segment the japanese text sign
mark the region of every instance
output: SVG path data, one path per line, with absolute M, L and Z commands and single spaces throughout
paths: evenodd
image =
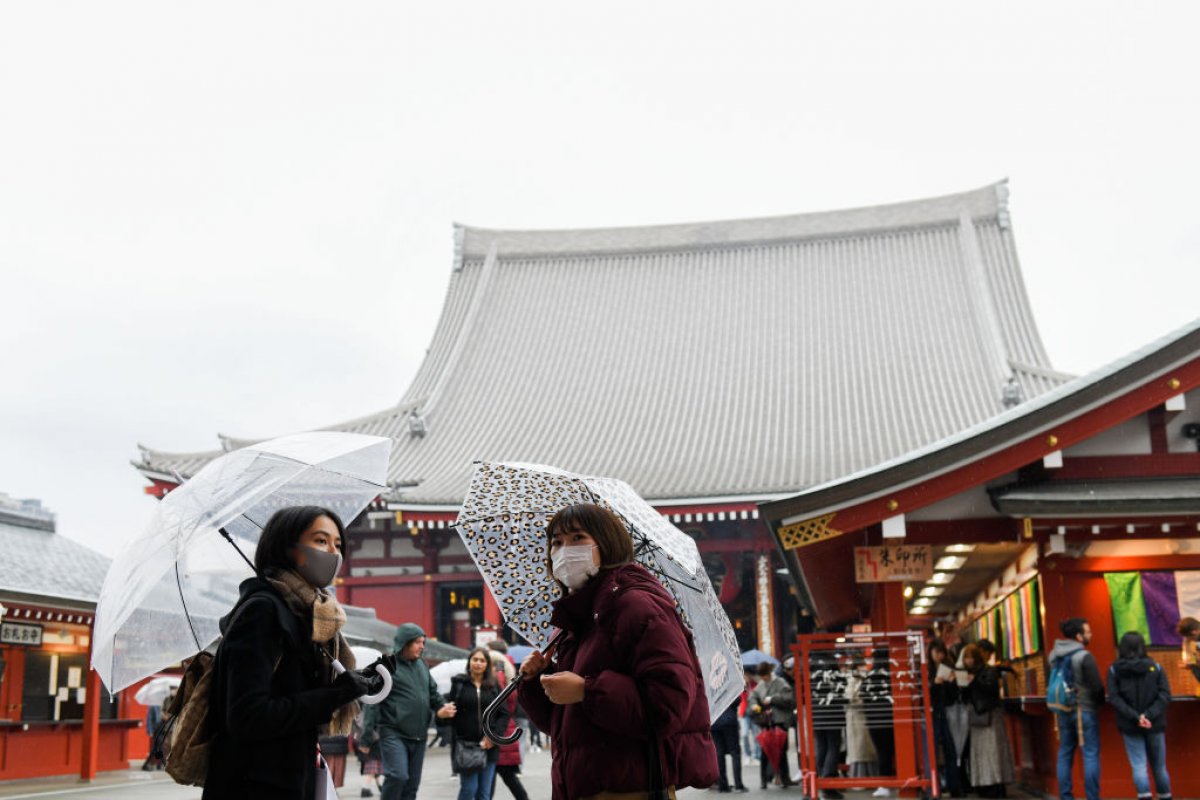
M 40 646 L 42 642 L 42 626 L 34 624 L 29 624 L 10 622 L 0 623 L 0 643 L 34 646 Z
M 856 582 L 860 583 L 906 581 L 926 581 L 932 576 L 933 568 L 932 547 L 928 545 L 894 545 L 877 547 L 855 547 L 855 566 Z

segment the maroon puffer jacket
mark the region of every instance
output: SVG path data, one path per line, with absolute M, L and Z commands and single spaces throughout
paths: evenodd
M 568 632 L 557 648 L 557 660 L 546 672 L 572 671 L 586 678 L 585 696 L 581 704 L 552 705 L 537 680 L 521 681 L 519 697 L 532 723 L 550 734 L 553 747 L 552 782 L 554 800 L 574 800 L 604 791 L 631 792 L 648 790 L 647 718 L 653 723 L 659 745 L 664 786 L 706 788 L 717 780 L 717 766 L 704 687 L 691 635 L 674 610 L 674 600 L 646 570 L 634 563 L 603 570 L 579 591 L 556 602 L 551 624 Z

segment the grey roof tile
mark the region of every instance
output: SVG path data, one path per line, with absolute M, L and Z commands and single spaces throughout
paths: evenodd
M 95 604 L 111 559 L 101 554 L 52 531 L 0 521 L 0 551 L 6 554 L 0 561 L 0 592 L 68 600 Z
M 475 460 L 530 461 L 625 479 L 650 500 L 785 494 L 853 473 L 955 433 L 1003 411 L 1001 387 L 1014 376 L 1028 400 L 1066 380 L 1050 368 L 1028 305 L 1004 200 L 1004 183 L 961 194 L 863 209 L 750 220 L 584 231 L 501 231 L 461 228 L 459 255 L 429 353 L 398 407 L 330 428 L 393 436 L 392 481 L 417 484 L 399 498 L 412 504 L 453 505 L 461 500 Z M 144 449 L 140 469 L 187 473 L 212 454 L 175 455 Z M 421 417 L 426 435 L 410 434 L 412 415 Z

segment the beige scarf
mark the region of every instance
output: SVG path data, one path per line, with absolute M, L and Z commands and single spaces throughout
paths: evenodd
M 340 632 L 346 621 L 345 611 L 333 596 L 324 589 L 316 589 L 298 574 L 290 570 L 280 570 L 269 576 L 267 580 L 277 591 L 291 610 L 300 617 L 312 620 L 312 640 L 322 648 L 332 659 L 336 659 L 348 670 L 356 668 L 356 660 L 348 644 Z M 337 708 L 329 725 L 321 728 L 322 735 L 347 735 L 360 706 L 356 701 Z M 336 676 L 331 663 L 327 667 L 327 679 L 330 683 Z

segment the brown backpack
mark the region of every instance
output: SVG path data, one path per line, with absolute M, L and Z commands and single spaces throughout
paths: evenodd
M 188 664 L 181 683 L 169 707 L 163 708 L 166 722 L 162 727 L 163 740 L 160 746 L 166 771 L 178 784 L 203 786 L 208 770 L 210 746 L 213 736 L 209 721 L 210 699 L 212 695 L 213 669 L 214 655 L 202 650 Z
M 161 757 L 165 765 L 165 771 L 180 785 L 203 786 L 208 772 L 210 751 L 215 732 L 211 717 L 211 705 L 213 693 L 215 655 L 204 649 L 185 662 L 185 671 L 180 685 L 164 712 L 164 720 L 156 734 L 153 754 Z M 278 619 L 285 634 L 286 643 L 298 647 L 299 638 L 298 621 L 279 596 L 272 591 L 258 591 L 238 602 L 230 618 L 230 627 L 248 600 L 256 596 L 269 597 L 275 605 Z M 282 657 L 282 653 L 274 665 L 277 670 Z

